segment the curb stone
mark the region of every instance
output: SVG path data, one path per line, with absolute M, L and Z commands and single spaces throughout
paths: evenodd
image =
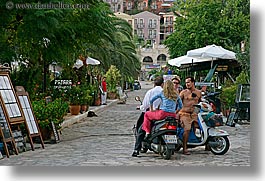
M 79 122 L 84 118 L 87 117 L 87 113 L 90 111 L 92 111 L 96 113 L 97 112 L 113 104 L 118 102 L 119 100 L 120 99 L 116 99 L 114 100 L 107 100 L 108 104 L 107 105 L 93 106 L 89 106 L 89 110 L 88 111 L 81 114 L 75 115 L 70 115 L 70 114 L 64 117 L 64 120 L 62 124 L 61 125 L 61 129 L 63 129 L 72 125 Z

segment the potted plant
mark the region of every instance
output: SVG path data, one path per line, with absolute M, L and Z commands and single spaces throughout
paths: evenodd
M 121 79 L 121 75 L 119 70 L 115 67 L 117 66 L 111 65 L 109 69 L 106 73 L 106 77 L 107 85 L 108 96 L 110 99 L 114 99 L 118 97 L 117 89 L 117 85 L 119 85 Z
M 89 93 L 88 97 L 89 97 L 88 101 L 89 105 L 100 105 L 100 100 L 99 91 L 97 86 L 99 85 L 96 84 L 92 84 L 94 85 L 90 85 L 89 88 Z
M 80 98 L 81 112 L 85 112 L 88 111 L 89 106 L 92 99 L 92 96 L 90 94 L 92 93 L 90 93 L 91 91 L 89 87 L 90 86 L 81 86 L 81 93 Z
M 52 134 L 52 127 L 51 122 L 53 122 L 55 126 L 56 130 L 58 130 L 61 128 L 61 124 L 64 120 L 63 116 L 64 117 L 68 111 L 68 103 L 64 101 L 60 98 L 59 98 L 47 104 L 44 99 L 33 101 L 32 102 L 33 111 L 35 116 L 38 121 L 43 139 L 46 140 L 50 139 Z
M 223 107 L 223 111 L 225 111 L 226 116 L 228 116 L 230 107 L 234 105 L 235 104 L 236 92 L 236 85 L 229 85 L 231 86 L 224 87 L 222 90 L 222 92 L 220 96 L 222 105 Z
M 78 86 L 71 86 L 70 90 L 69 88 L 68 91 L 68 96 L 70 108 L 70 113 L 73 115 L 78 115 L 81 109 L 81 88 Z

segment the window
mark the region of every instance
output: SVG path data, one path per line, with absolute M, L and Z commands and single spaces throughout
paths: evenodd
M 149 30 L 149 36 L 153 35 L 152 34 L 152 30 Z
M 157 19 L 153 20 L 155 27 L 157 24 L 157 20 L 155 20 Z
M 157 30 L 154 30 L 153 33 L 154 38 L 156 38 L 157 32 Z
M 144 56 L 143 62 L 145 62 L 152 63 L 153 61 L 153 59 L 149 56 L 145 57 Z
M 152 24 L 152 19 L 149 19 L 149 26 L 153 25 Z

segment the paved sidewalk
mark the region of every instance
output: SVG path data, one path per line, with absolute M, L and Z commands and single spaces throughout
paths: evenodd
M 33 173 L 31 167 L 38 168 L 35 166 L 90 166 L 94 167 L 101 166 L 145 166 L 154 167 L 154 166 L 172 167 L 173 172 L 186 166 L 195 167 L 199 174 L 202 166 L 211 167 L 218 167 L 219 172 L 221 167 L 226 167 L 226 174 L 230 166 L 237 168 L 241 166 L 248 170 L 252 170 L 247 166 L 251 166 L 250 141 L 251 129 L 251 125 L 237 125 L 236 127 L 224 126 L 219 128 L 229 132 L 230 148 L 226 155 L 215 155 L 201 147 L 192 148 L 189 152 L 193 153 L 189 156 L 181 154 L 181 150 L 175 153 L 170 160 L 163 160 L 160 155 L 150 151 L 135 158 L 131 156 L 135 141 L 135 137 L 132 129 L 137 121 L 141 112 L 135 108 L 140 104 L 134 98 L 137 96 L 144 97 L 145 92 L 153 85 L 144 83 L 143 86 L 150 86 L 139 90 L 132 91 L 128 93 L 128 98 L 125 104 L 117 104 L 118 100 L 108 100 L 107 106 L 92 106 L 88 109 L 95 112 L 99 117 L 86 117 L 88 113 L 67 117 L 60 135 L 60 142 L 56 144 L 45 144 L 45 149 L 41 148 L 40 144 L 36 145 L 35 150 L 30 150 L 12 156 L 8 159 L 0 159 L 0 166 L 31 166 L 28 173 Z M 90 175 L 94 173 L 94 170 L 84 168 L 84 172 Z M 228 174 L 231 178 L 231 173 L 235 173 L 234 169 Z M 43 173 L 43 169 L 40 169 L 39 173 Z M 12 171 L 17 174 L 17 169 Z M 67 124 L 74 124 L 67 127 Z M 77 118 L 82 119 L 78 122 Z M 67 171 L 67 174 L 71 172 Z
M 69 113 L 64 117 L 65 119 L 63 123 L 61 125 L 62 128 L 60 129 L 63 129 L 81 121 L 83 118 L 87 117 L 87 113 L 90 111 L 92 111 L 96 113 L 97 114 L 101 110 L 113 104 L 113 103 L 117 103 L 119 100 L 120 99 L 115 99 L 113 100 L 107 99 L 107 105 L 93 106 L 89 106 L 89 107 L 88 111 L 81 114 L 80 112 L 78 115 L 72 115 Z

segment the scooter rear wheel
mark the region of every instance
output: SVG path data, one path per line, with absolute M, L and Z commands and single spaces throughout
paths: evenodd
M 165 151 L 161 153 L 161 155 L 165 160 L 169 160 L 170 159 L 173 152 L 170 148 L 169 150 L 167 146 L 165 148 L 167 149 L 163 150 Z

